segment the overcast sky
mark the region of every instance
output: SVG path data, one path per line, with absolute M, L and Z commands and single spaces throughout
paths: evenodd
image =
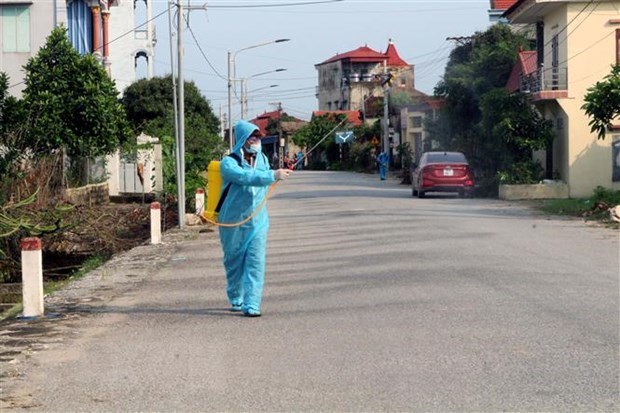
M 185 28 L 185 79 L 194 81 L 207 99 L 211 101 L 215 113 L 219 116 L 220 108 L 227 113 L 227 52 L 236 53 L 236 78 L 244 78 L 282 68 L 287 71 L 262 75 L 248 80 L 248 118 L 276 109 L 274 103 L 281 102 L 284 111 L 291 115 L 308 120 L 312 111 L 318 109 L 315 91 L 317 84 L 317 72 L 314 66 L 339 53 L 350 51 L 365 45 L 379 52 L 384 52 L 391 38 L 401 57 L 410 64 L 415 65 L 415 80 L 417 89 L 430 95 L 443 74 L 448 55 L 457 42 L 447 37 L 469 36 L 477 31 L 484 31 L 489 25 L 488 15 L 489 1 L 461 0 L 457 1 L 441 0 L 432 1 L 416 0 L 345 0 L 336 2 L 303 0 L 224 0 L 203 2 L 196 0 L 184 0 L 185 5 L 198 6 L 206 4 L 207 10 L 193 10 L 189 15 L 189 29 Z M 170 73 L 170 40 L 167 13 L 155 19 L 157 42 L 154 66 L 156 76 Z M 288 37 L 290 41 L 239 51 L 245 47 Z M 165 11 L 168 3 L 161 0 L 154 1 L 153 17 Z M 233 119 L 239 119 L 240 107 L 237 98 L 233 95 Z

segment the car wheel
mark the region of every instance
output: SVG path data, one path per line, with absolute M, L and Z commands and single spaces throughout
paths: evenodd
M 462 189 L 461 188 L 458 192 L 459 199 L 460 198 L 464 198 L 466 196 L 466 192 Z
M 417 192 L 414 185 L 412 185 L 412 195 L 413 197 L 417 196 L 418 192 L 418 190 Z
M 421 190 L 419 190 L 418 193 L 418 197 L 420 198 L 424 198 L 425 196 L 425 192 Z

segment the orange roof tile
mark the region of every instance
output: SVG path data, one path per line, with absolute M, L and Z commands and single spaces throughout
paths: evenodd
M 387 63 L 388 66 L 401 66 L 399 67 L 405 66 L 409 66 L 399 55 L 395 48 L 394 43 L 390 40 L 385 54 L 388 58 Z
M 386 56 L 385 55 L 370 48 L 366 46 L 363 46 L 351 51 L 336 55 L 321 63 L 324 64 L 342 60 L 349 60 L 357 62 L 379 62 L 385 60 Z
M 520 79 L 521 75 L 528 75 L 535 72 L 537 69 L 537 51 L 519 51 L 518 58 L 514 65 L 511 73 L 505 87 L 511 92 L 518 91 L 520 87 Z
M 367 46 L 363 46 L 351 51 L 336 55 L 319 64 L 320 65 L 343 60 L 347 60 L 353 62 L 367 62 L 378 63 L 387 60 L 387 65 L 390 66 L 395 67 L 409 66 L 399 55 L 391 39 L 385 54 L 372 49 Z
M 332 114 L 336 115 L 343 114 L 347 116 L 348 122 L 354 126 L 358 126 L 362 124 L 361 116 L 360 115 L 360 111 L 354 111 L 337 110 L 333 111 L 315 111 L 312 113 L 312 117 Z
M 517 1 L 518 0 L 491 0 L 490 3 L 490 8 L 493 10 L 507 10 L 514 5 Z

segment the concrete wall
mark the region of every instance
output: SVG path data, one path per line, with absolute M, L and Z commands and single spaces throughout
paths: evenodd
M 550 184 L 515 185 L 499 185 L 499 199 L 506 200 L 548 199 L 565 199 L 569 197 L 569 192 L 568 185 L 564 183 L 554 183 Z
M 101 183 L 99 184 L 93 184 L 78 188 L 74 188 L 66 189 L 65 194 L 66 200 L 76 205 L 87 205 L 89 206 L 109 203 L 109 191 L 107 183 Z

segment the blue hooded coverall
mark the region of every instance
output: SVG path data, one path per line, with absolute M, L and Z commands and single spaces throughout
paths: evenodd
M 240 226 L 218 228 L 224 256 L 224 265 L 226 273 L 228 299 L 234 310 L 241 309 L 245 315 L 259 315 L 264 282 L 267 233 L 269 225 L 269 219 L 265 206 L 249 221 Z M 239 155 L 242 160 L 241 167 L 234 158 L 227 156 L 219 163 L 224 187 L 231 183 L 230 189 L 218 215 L 218 222 L 223 223 L 238 223 L 250 216 L 264 199 L 271 184 L 275 182 L 274 172 L 270 168 L 268 160 L 262 152 L 257 152 L 254 167 L 246 162 L 243 155 L 243 146 L 248 138 L 259 127 L 246 121 L 239 121 L 234 128 L 236 142 L 233 152 Z
M 388 162 L 389 160 L 388 156 L 385 152 L 381 152 L 377 157 L 377 161 L 379 165 L 380 178 L 381 180 L 385 180 L 388 166 Z

